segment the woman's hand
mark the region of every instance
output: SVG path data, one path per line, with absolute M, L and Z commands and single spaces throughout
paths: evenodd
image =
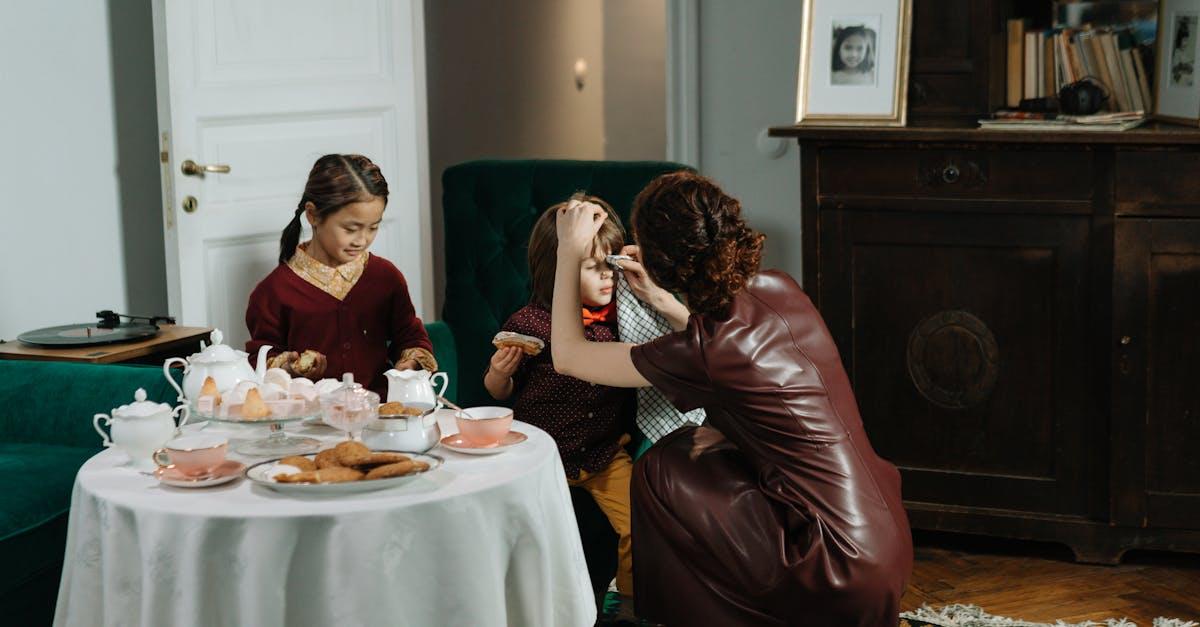
M 608 216 L 606 211 L 594 203 L 571 200 L 566 207 L 560 209 L 556 221 L 556 232 L 558 240 L 558 252 L 560 257 L 565 254 L 574 259 L 582 260 L 590 255 L 592 246 L 599 229 Z
M 622 270 L 629 286 L 637 298 L 658 309 L 660 304 L 673 297 L 665 290 L 658 286 L 651 280 L 640 262 L 640 252 L 637 246 L 630 245 L 623 247 L 619 254 L 631 257 L 632 261 L 622 260 L 615 262 Z
M 640 249 L 636 246 L 630 245 L 623 248 L 620 254 L 632 257 L 632 261 L 623 260 L 615 262 L 622 269 L 626 281 L 637 298 L 648 304 L 664 316 L 675 330 L 681 330 L 686 327 L 689 311 L 672 294 L 652 281 L 640 261 Z

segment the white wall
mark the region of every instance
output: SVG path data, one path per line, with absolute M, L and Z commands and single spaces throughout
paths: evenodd
M 729 194 L 740 200 L 749 224 L 767 235 L 763 266 L 782 269 L 801 279 L 801 232 L 798 146 L 787 142 L 787 153 L 774 160 L 757 149 L 758 134 L 766 128 L 795 122 L 795 92 L 800 33 L 801 2 L 797 0 L 755 0 L 752 4 L 722 0 L 699 0 L 699 64 L 700 172 L 717 180 Z
M 0 191 L 0 339 L 13 340 L 19 332 L 45 326 L 91 321 L 101 308 L 147 315 L 167 313 L 161 220 L 158 208 L 158 175 L 153 80 L 152 38 L 149 1 L 117 0 L 65 0 L 53 3 L 27 2 L 7 4 L 0 28 Z

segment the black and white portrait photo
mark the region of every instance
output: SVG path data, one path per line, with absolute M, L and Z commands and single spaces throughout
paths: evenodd
M 797 123 L 816 126 L 861 125 L 904 126 L 906 121 L 909 45 L 912 11 L 911 0 L 803 0 L 799 73 L 797 92 Z
M 1198 16 L 1194 14 L 1175 14 L 1172 25 L 1170 59 L 1170 72 L 1169 79 L 1172 87 L 1190 87 L 1194 85 L 1197 42 L 1197 30 Z
M 834 86 L 872 86 L 876 84 L 877 49 L 876 45 L 880 19 L 876 17 L 854 16 L 856 17 L 836 18 L 832 21 L 832 35 L 833 47 L 831 57 L 830 83 Z

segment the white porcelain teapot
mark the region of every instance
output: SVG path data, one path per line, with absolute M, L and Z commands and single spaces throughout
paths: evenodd
M 175 357 L 165 361 L 163 367 L 164 374 L 169 382 L 179 393 L 181 402 L 185 400 L 193 401 L 197 399 L 205 378 L 211 376 L 214 380 L 218 389 L 222 391 L 232 389 L 239 381 L 250 381 L 261 383 L 266 372 L 267 356 L 272 347 L 266 344 L 260 348 L 257 357 L 256 368 L 251 368 L 247 359 L 247 353 L 233 348 L 222 343 L 223 335 L 217 328 L 211 335 L 212 344 L 195 353 L 186 359 Z M 176 363 L 184 364 L 183 388 L 176 384 L 170 373 L 170 367 Z
M 443 372 L 433 374 L 424 370 L 401 370 L 391 369 L 384 373 L 388 381 L 387 402 L 401 402 L 407 406 L 430 410 L 439 406 L 437 397 L 443 395 L 448 387 L 449 379 L 447 374 Z M 434 384 L 440 377 L 441 383 L 440 390 L 435 391 Z
M 183 413 L 178 426 L 185 425 L 189 416 L 186 405 L 180 405 L 174 408 L 167 404 L 148 401 L 145 390 L 140 388 L 135 392 L 135 402 L 115 408 L 110 415 L 101 413 L 94 416 L 93 425 L 102 438 L 104 447 L 116 446 L 128 454 L 134 467 L 148 470 L 157 467 L 150 456 L 173 437 L 176 431 L 175 414 Z M 110 427 L 111 437 L 100 426 L 102 420 Z

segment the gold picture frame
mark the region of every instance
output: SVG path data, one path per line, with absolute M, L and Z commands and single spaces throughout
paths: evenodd
M 796 124 L 802 126 L 881 126 L 904 127 L 907 122 L 907 99 L 912 18 L 912 0 L 853 0 L 849 3 L 844 0 L 803 0 L 797 95 Z M 843 112 L 814 109 L 809 102 L 814 93 L 813 74 L 824 75 L 812 69 L 813 59 L 825 59 L 821 53 L 814 54 L 813 45 L 822 40 L 814 35 L 815 26 L 827 31 L 836 25 L 836 19 L 828 23 L 815 24 L 814 14 L 817 3 L 836 7 L 845 13 L 873 5 L 889 9 L 894 6 L 896 10 L 895 46 L 888 46 L 895 54 L 895 61 L 892 65 L 896 75 L 890 89 L 889 110 L 885 112 Z M 873 77 L 876 83 L 870 87 L 874 90 L 880 90 L 882 81 Z M 820 85 L 821 89 L 837 89 L 831 78 L 831 85 Z M 835 52 L 829 47 L 828 52 L 831 63 Z M 868 93 L 871 89 L 859 89 L 858 93 Z M 874 94 L 877 100 L 882 101 L 882 94 Z M 879 72 L 878 65 L 873 65 L 873 71 Z M 830 69 L 829 76 L 837 73 Z M 876 34 L 876 41 L 883 39 Z
M 1174 50 L 1167 45 L 1174 40 L 1176 24 L 1167 24 L 1167 10 L 1179 4 L 1188 4 L 1195 13 L 1192 18 L 1200 18 L 1200 0 L 1160 0 L 1158 7 L 1157 32 L 1155 45 L 1154 102 L 1152 118 L 1182 125 L 1200 126 L 1200 77 L 1196 73 L 1195 63 L 1193 63 L 1192 74 L 1191 96 L 1194 102 L 1187 110 L 1194 112 L 1194 116 L 1185 116 L 1162 113 L 1165 91 L 1168 87 L 1167 70 L 1174 56 Z M 1192 35 L 1193 40 L 1192 45 L 1196 46 L 1200 31 Z M 1200 26 L 1200 19 L 1196 19 L 1193 26 Z M 1200 56 L 1193 48 L 1193 57 Z

